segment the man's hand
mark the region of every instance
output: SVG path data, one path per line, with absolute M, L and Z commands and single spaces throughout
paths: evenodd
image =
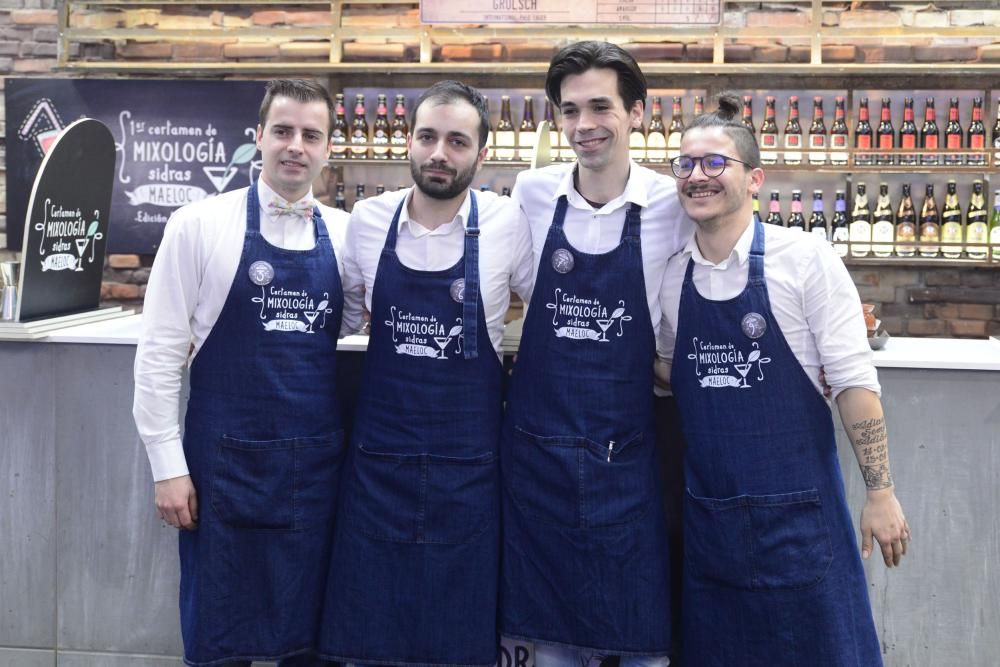
M 672 363 L 656 357 L 654 364 L 654 385 L 664 390 L 671 391 L 670 378 L 671 377 Z
M 161 518 L 170 525 L 176 528 L 194 531 L 197 527 L 198 515 L 198 505 L 196 492 L 190 475 L 164 480 L 155 483 L 155 504 Z
M 907 553 L 908 544 L 910 540 L 910 530 L 900 505 L 894 494 L 893 487 L 868 490 L 866 503 L 861 515 L 862 557 L 867 560 L 873 549 L 873 538 L 878 541 L 886 566 L 891 567 L 899 565 L 903 556 Z

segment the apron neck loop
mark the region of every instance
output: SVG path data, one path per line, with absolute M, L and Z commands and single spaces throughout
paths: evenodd
M 641 206 L 633 202 L 631 202 L 626 213 L 626 217 L 622 232 L 621 241 L 630 240 L 636 242 L 640 241 L 641 213 Z
M 384 250 L 395 252 L 396 245 L 398 234 L 398 228 L 401 212 L 406 202 L 406 198 L 405 196 L 398 206 L 393 216 L 384 246 Z
M 563 193 L 558 199 L 551 226 L 556 229 L 562 229 L 568 204 L 567 196 Z
M 478 210 L 475 192 L 469 191 L 470 209 L 466 227 L 465 237 L 464 268 L 463 313 L 464 359 L 476 359 L 478 355 L 477 343 L 478 323 L 479 279 L 478 242 L 480 231 L 478 224 Z
M 754 285 L 764 285 L 764 256 L 765 244 L 763 223 L 754 220 L 754 232 L 753 239 L 749 255 L 749 282 Z
M 260 234 L 260 204 L 259 200 L 257 183 L 255 180 L 251 185 L 248 191 L 246 204 L 247 210 L 247 215 L 246 236 L 255 236 Z

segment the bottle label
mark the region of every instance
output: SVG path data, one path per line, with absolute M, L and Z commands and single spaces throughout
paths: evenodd
M 761 146 L 763 147 L 772 148 L 777 147 L 777 140 L 778 138 L 776 134 L 761 134 Z
M 848 135 L 831 135 L 831 146 L 835 148 L 846 148 L 848 145 Z
M 941 241 L 952 242 L 962 242 L 962 225 L 957 222 L 946 222 L 942 225 L 941 232 Z
M 920 241 L 925 242 L 936 242 L 940 241 L 940 231 L 937 223 L 925 223 L 921 225 L 920 232 Z
M 985 135 L 972 135 L 970 138 L 970 147 L 974 149 L 983 149 L 985 146 Z
M 858 148 L 866 149 L 871 148 L 871 135 L 856 135 L 856 144 Z
M 967 227 L 966 236 L 967 242 L 986 242 L 988 235 L 988 231 L 986 223 L 982 222 L 971 222 Z
M 916 146 L 916 135 L 909 134 L 907 135 L 901 135 L 901 147 L 905 149 L 914 149 Z
M 990 243 L 995 245 L 1000 244 L 1000 226 L 996 226 L 991 230 L 989 235 L 990 239 Z M 1000 255 L 1000 249 L 994 247 L 994 254 Z
M 886 242 L 890 242 L 893 240 L 894 232 L 894 227 L 891 221 L 881 220 L 875 223 L 872 229 L 872 237 L 873 241 Z
M 801 143 L 801 135 L 795 134 L 785 134 L 785 147 L 795 148 L 800 147 Z
M 373 133 L 373 137 L 372 141 L 376 144 L 389 144 L 389 136 L 383 129 L 378 129 Z
M 893 144 L 894 136 L 890 134 L 884 134 L 879 136 L 878 141 L 878 147 L 881 149 L 893 149 Z
M 515 131 L 499 131 L 495 133 L 496 141 L 496 155 L 497 159 L 506 160 L 513 160 L 516 154 L 515 147 L 518 143 Z
M 947 135 L 946 142 L 946 147 L 949 149 L 961 149 L 961 140 L 962 138 L 960 134 L 953 134 Z
M 909 222 L 905 222 L 897 224 L 897 241 L 912 241 L 916 240 L 916 229 L 914 224 Z
M 826 135 L 820 134 L 811 134 L 810 137 L 810 142 L 809 144 L 811 148 L 826 148 Z
M 937 149 L 939 146 L 939 138 L 937 134 L 930 134 L 924 136 L 924 147 L 931 149 Z

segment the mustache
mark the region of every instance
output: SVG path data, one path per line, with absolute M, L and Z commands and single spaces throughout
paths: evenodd
M 711 191 L 713 192 L 718 190 L 718 188 L 710 184 L 701 185 L 693 184 L 686 184 L 682 189 L 682 193 L 689 195 L 701 192 Z
M 436 162 L 429 162 L 421 166 L 420 170 L 423 172 L 430 170 L 441 171 L 448 173 L 453 176 L 457 175 L 457 170 L 446 165 L 447 164 Z

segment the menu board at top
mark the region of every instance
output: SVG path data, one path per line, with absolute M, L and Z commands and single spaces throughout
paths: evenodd
M 422 0 L 420 6 L 422 23 L 434 24 L 457 23 L 479 23 L 492 24 L 517 23 L 594 24 L 655 24 L 712 25 L 719 24 L 721 19 L 721 0 L 577 0 L 569 3 L 559 0 Z

